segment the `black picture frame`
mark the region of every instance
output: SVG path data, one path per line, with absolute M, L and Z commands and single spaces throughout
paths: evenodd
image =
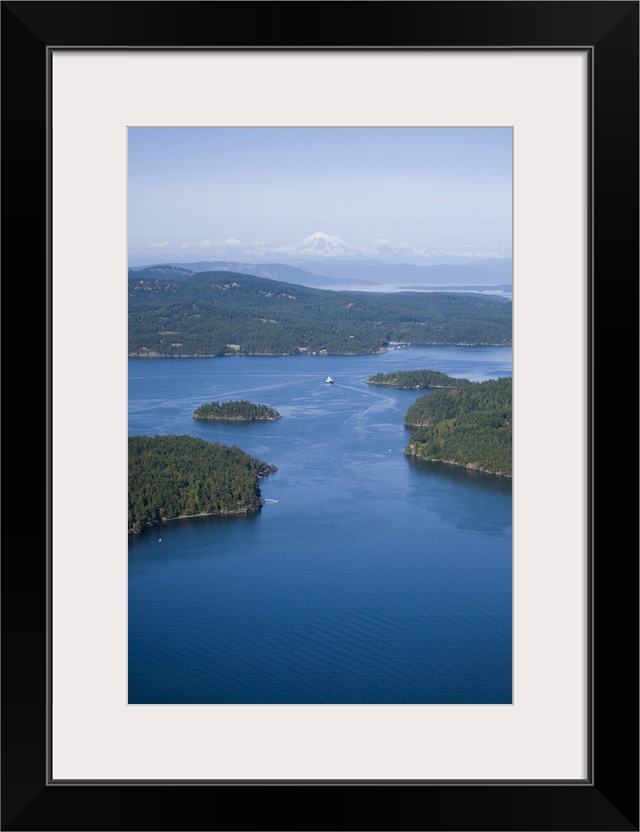
M 15 354 L 38 363 L 46 395 L 45 418 L 39 409 L 20 420 L 30 431 L 28 461 L 11 467 L 5 495 L 34 494 L 34 443 L 47 467 L 33 512 L 46 517 L 41 536 L 8 535 L 2 565 L 2 830 L 368 830 L 639 830 L 638 701 L 638 584 L 637 493 L 621 482 L 626 467 L 636 473 L 637 448 L 638 174 L 638 2 L 374 2 L 168 2 L 2 2 L 2 103 L 3 273 L 12 321 L 28 309 L 29 334 Z M 589 542 L 589 772 L 585 782 L 308 782 L 214 783 L 159 782 L 57 783 L 49 779 L 51 689 L 50 685 L 51 461 L 51 325 L 49 121 L 50 113 L 49 62 L 52 48 L 137 48 L 387 48 L 549 50 L 575 48 L 589 51 L 591 88 L 589 213 L 591 228 L 588 298 L 589 332 Z M 5 526 L 21 532 L 27 524 L 11 510 Z M 33 397 L 32 379 L 24 394 Z

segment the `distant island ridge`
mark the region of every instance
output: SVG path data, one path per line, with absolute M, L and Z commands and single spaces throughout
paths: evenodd
M 397 263 L 374 259 L 347 261 L 336 258 L 317 258 L 306 260 L 283 262 L 248 262 L 223 260 L 184 262 L 175 261 L 129 266 L 129 276 L 187 279 L 198 273 L 217 271 L 246 274 L 306 287 L 338 291 L 345 290 L 380 292 L 415 291 L 464 291 L 472 293 L 494 292 L 510 296 L 512 289 L 512 262 L 510 258 L 481 260 L 454 258 L 455 262 L 435 262 L 428 265 L 411 263 Z
M 207 357 L 241 355 L 357 355 L 383 353 L 393 342 L 411 345 L 460 345 L 483 346 L 510 345 L 512 341 L 512 303 L 508 299 L 487 295 L 438 292 L 412 292 L 378 293 L 315 289 L 240 273 L 214 271 L 178 277 L 152 276 L 143 272 L 128 278 L 129 357 Z

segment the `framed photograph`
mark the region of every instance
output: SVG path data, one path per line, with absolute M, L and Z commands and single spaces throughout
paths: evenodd
M 226 706 L 337 706 L 327 710 L 349 713 L 359 706 L 384 706 L 391 713 L 405 706 L 504 706 L 513 704 L 512 550 L 512 128 L 388 126 L 128 127 L 128 380 L 129 508 L 127 704 L 132 705 L 215 705 L 222 715 Z M 267 57 L 263 73 L 276 68 Z
M 46 371 L 46 471 L 42 549 L 27 544 L 3 557 L 3 829 L 437 829 L 638 830 L 638 546 L 628 552 L 628 486 L 622 476 L 629 430 L 628 381 L 627 335 L 638 331 L 638 2 L 2 3 L 5 277 L 42 276 L 44 343 L 35 350 Z M 510 428 L 513 359 L 513 491 L 501 453 L 415 471 L 430 493 L 428 505 L 413 496 L 402 432 L 407 390 L 389 390 L 390 369 L 446 371 L 426 384 L 456 388 L 432 394 L 449 403 L 490 379 L 509 382 L 509 409 L 490 425 Z M 223 461 L 243 471 L 222 496 L 190 487 L 169 513 L 146 494 L 127 498 L 127 440 L 142 460 L 144 437 L 180 439 L 183 432 L 252 456 Z M 214 343 L 197 319 L 203 291 L 234 299 L 224 314 L 245 322 Z M 422 339 L 401 299 L 408 290 L 414 312 L 425 298 L 445 298 L 436 326 L 456 333 Z M 308 300 L 304 344 L 277 324 L 296 293 Z M 438 459 L 431 412 L 411 439 L 429 459 Z M 485 350 L 472 366 L 439 346 L 469 343 Z M 433 569 L 416 571 L 412 556 L 431 536 Z M 211 521 L 222 538 L 228 557 L 210 558 Z M 504 485 L 466 487 L 474 476 Z M 259 316 L 247 298 L 257 291 L 263 299 Z M 330 442 L 307 425 L 333 430 Z M 372 300 L 354 316 L 363 290 Z

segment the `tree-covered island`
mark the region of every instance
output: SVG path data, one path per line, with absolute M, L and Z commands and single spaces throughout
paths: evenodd
M 405 413 L 405 426 L 416 427 L 405 450 L 406 454 L 430 460 L 445 462 L 490 473 L 512 477 L 512 378 L 501 378 L 482 382 L 467 382 L 457 388 L 437 391 L 419 398 Z
M 134 534 L 168 520 L 197 515 L 248 515 L 261 509 L 259 479 L 277 470 L 274 466 L 248 455 L 235 446 L 226 446 L 185 435 L 131 436 L 128 443 L 128 534 Z
M 245 274 L 215 271 L 178 278 L 162 274 L 129 277 L 128 311 L 129 355 L 133 357 L 186 357 L 234 355 L 373 354 L 386 350 L 394 341 L 408 344 L 509 345 L 512 337 L 512 303 L 497 297 L 439 292 L 401 292 L 382 294 L 366 292 L 321 290 Z
M 210 421 L 232 421 L 237 422 L 277 420 L 281 418 L 280 414 L 274 409 L 262 404 L 257 404 L 244 400 L 240 400 L 221 403 L 213 402 L 203 404 L 196 409 L 193 414 L 194 419 Z
M 387 386 L 398 389 L 428 389 L 457 387 L 469 382 L 465 379 L 455 378 L 438 371 L 421 369 L 408 371 L 394 371 L 386 373 L 379 372 L 368 379 L 367 383 L 373 385 Z

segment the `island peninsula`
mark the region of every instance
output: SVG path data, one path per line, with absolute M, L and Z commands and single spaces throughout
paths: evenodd
M 259 479 L 277 470 L 274 466 L 248 455 L 236 447 L 222 445 L 186 435 L 167 435 L 163 436 L 130 436 L 128 446 L 128 530 L 130 535 L 172 519 L 200 515 L 247 515 L 261 510 Z

